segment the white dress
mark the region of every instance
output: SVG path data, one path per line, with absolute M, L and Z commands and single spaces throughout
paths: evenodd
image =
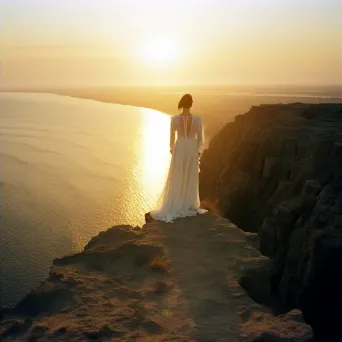
M 154 211 L 150 212 L 151 217 L 156 220 L 167 222 L 171 222 L 175 219 L 180 217 L 193 216 L 207 212 L 203 209 L 200 209 L 199 188 L 199 156 L 202 152 L 204 144 L 204 136 L 202 122 L 200 116 L 188 115 L 179 115 L 172 117 L 170 127 L 170 148 L 172 151 L 172 156 L 169 170 L 166 182 L 163 190 L 158 202 L 157 207 Z M 177 134 L 177 139 L 174 138 Z

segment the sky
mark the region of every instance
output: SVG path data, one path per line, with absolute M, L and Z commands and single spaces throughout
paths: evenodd
M 147 84 L 342 84 L 342 0 L 139 0 L 0 0 L 0 42 L 1 86 L 8 86 L 138 85 Z

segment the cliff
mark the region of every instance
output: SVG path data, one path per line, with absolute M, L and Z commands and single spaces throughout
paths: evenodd
M 141 227 L 115 226 L 93 238 L 82 252 L 55 260 L 48 279 L 30 293 L 13 310 L 3 310 L 1 319 L 0 336 L 2 341 L 14 340 L 23 341 L 168 341 L 303 341 L 311 336 L 311 328 L 302 322 L 300 311 L 294 310 L 285 315 L 274 316 L 270 308 L 262 303 L 272 304 L 272 298 L 269 285 L 269 258 L 262 255 L 255 247 L 255 234 L 245 233 L 227 220 L 210 213 L 199 216 L 181 219 L 170 225 L 155 221 Z
M 258 233 L 261 252 L 271 258 L 271 271 L 270 282 L 273 293 L 279 296 L 283 313 L 295 308 L 300 308 L 307 322 L 312 326 L 318 341 L 342 341 L 342 332 L 339 326 L 342 321 L 342 267 L 342 104 L 319 104 L 315 105 L 295 103 L 286 105 L 264 105 L 253 107 L 247 114 L 237 116 L 234 122 L 225 125 L 210 143 L 209 149 L 204 152 L 201 163 L 200 183 L 201 197 L 214 206 L 223 214 L 244 230 Z

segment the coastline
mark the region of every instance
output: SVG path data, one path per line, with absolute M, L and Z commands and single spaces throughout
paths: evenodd
M 235 116 L 247 112 L 252 106 L 264 104 L 294 103 L 299 101 L 307 103 L 337 103 L 342 102 L 342 90 L 338 87 L 329 94 L 323 87 L 322 92 L 315 95 L 316 90 L 312 90 L 313 95 L 305 98 L 306 92 L 300 88 L 297 95 L 294 88 L 293 93 L 282 93 L 286 90 L 291 90 L 291 88 L 285 89 L 280 88 L 283 92 L 271 94 L 272 88 L 259 87 L 259 92 L 243 92 L 244 86 L 239 86 L 236 88 L 241 90 L 234 95 L 234 86 L 229 87 L 230 95 L 224 95 L 216 96 L 214 92 L 222 92 L 223 86 L 199 87 L 191 86 L 187 87 L 183 86 L 165 87 L 161 86 L 139 87 L 103 87 L 90 86 L 88 87 L 69 87 L 51 88 L 47 87 L 25 88 L 12 89 L 12 91 L 50 93 L 58 95 L 67 96 L 83 99 L 89 99 L 106 103 L 118 104 L 146 108 L 159 111 L 170 115 L 174 115 L 178 113 L 177 105 L 180 98 L 181 94 L 187 92 L 192 93 L 194 98 L 193 113 L 201 116 L 205 127 L 206 135 L 211 138 L 227 123 L 233 121 Z M 10 88 L 4 91 L 11 91 Z

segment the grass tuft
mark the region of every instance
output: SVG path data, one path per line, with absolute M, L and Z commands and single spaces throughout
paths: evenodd
M 158 271 L 163 273 L 167 273 L 169 272 L 168 267 L 168 263 L 166 259 L 165 258 L 157 257 L 152 261 L 150 266 L 152 270 Z

